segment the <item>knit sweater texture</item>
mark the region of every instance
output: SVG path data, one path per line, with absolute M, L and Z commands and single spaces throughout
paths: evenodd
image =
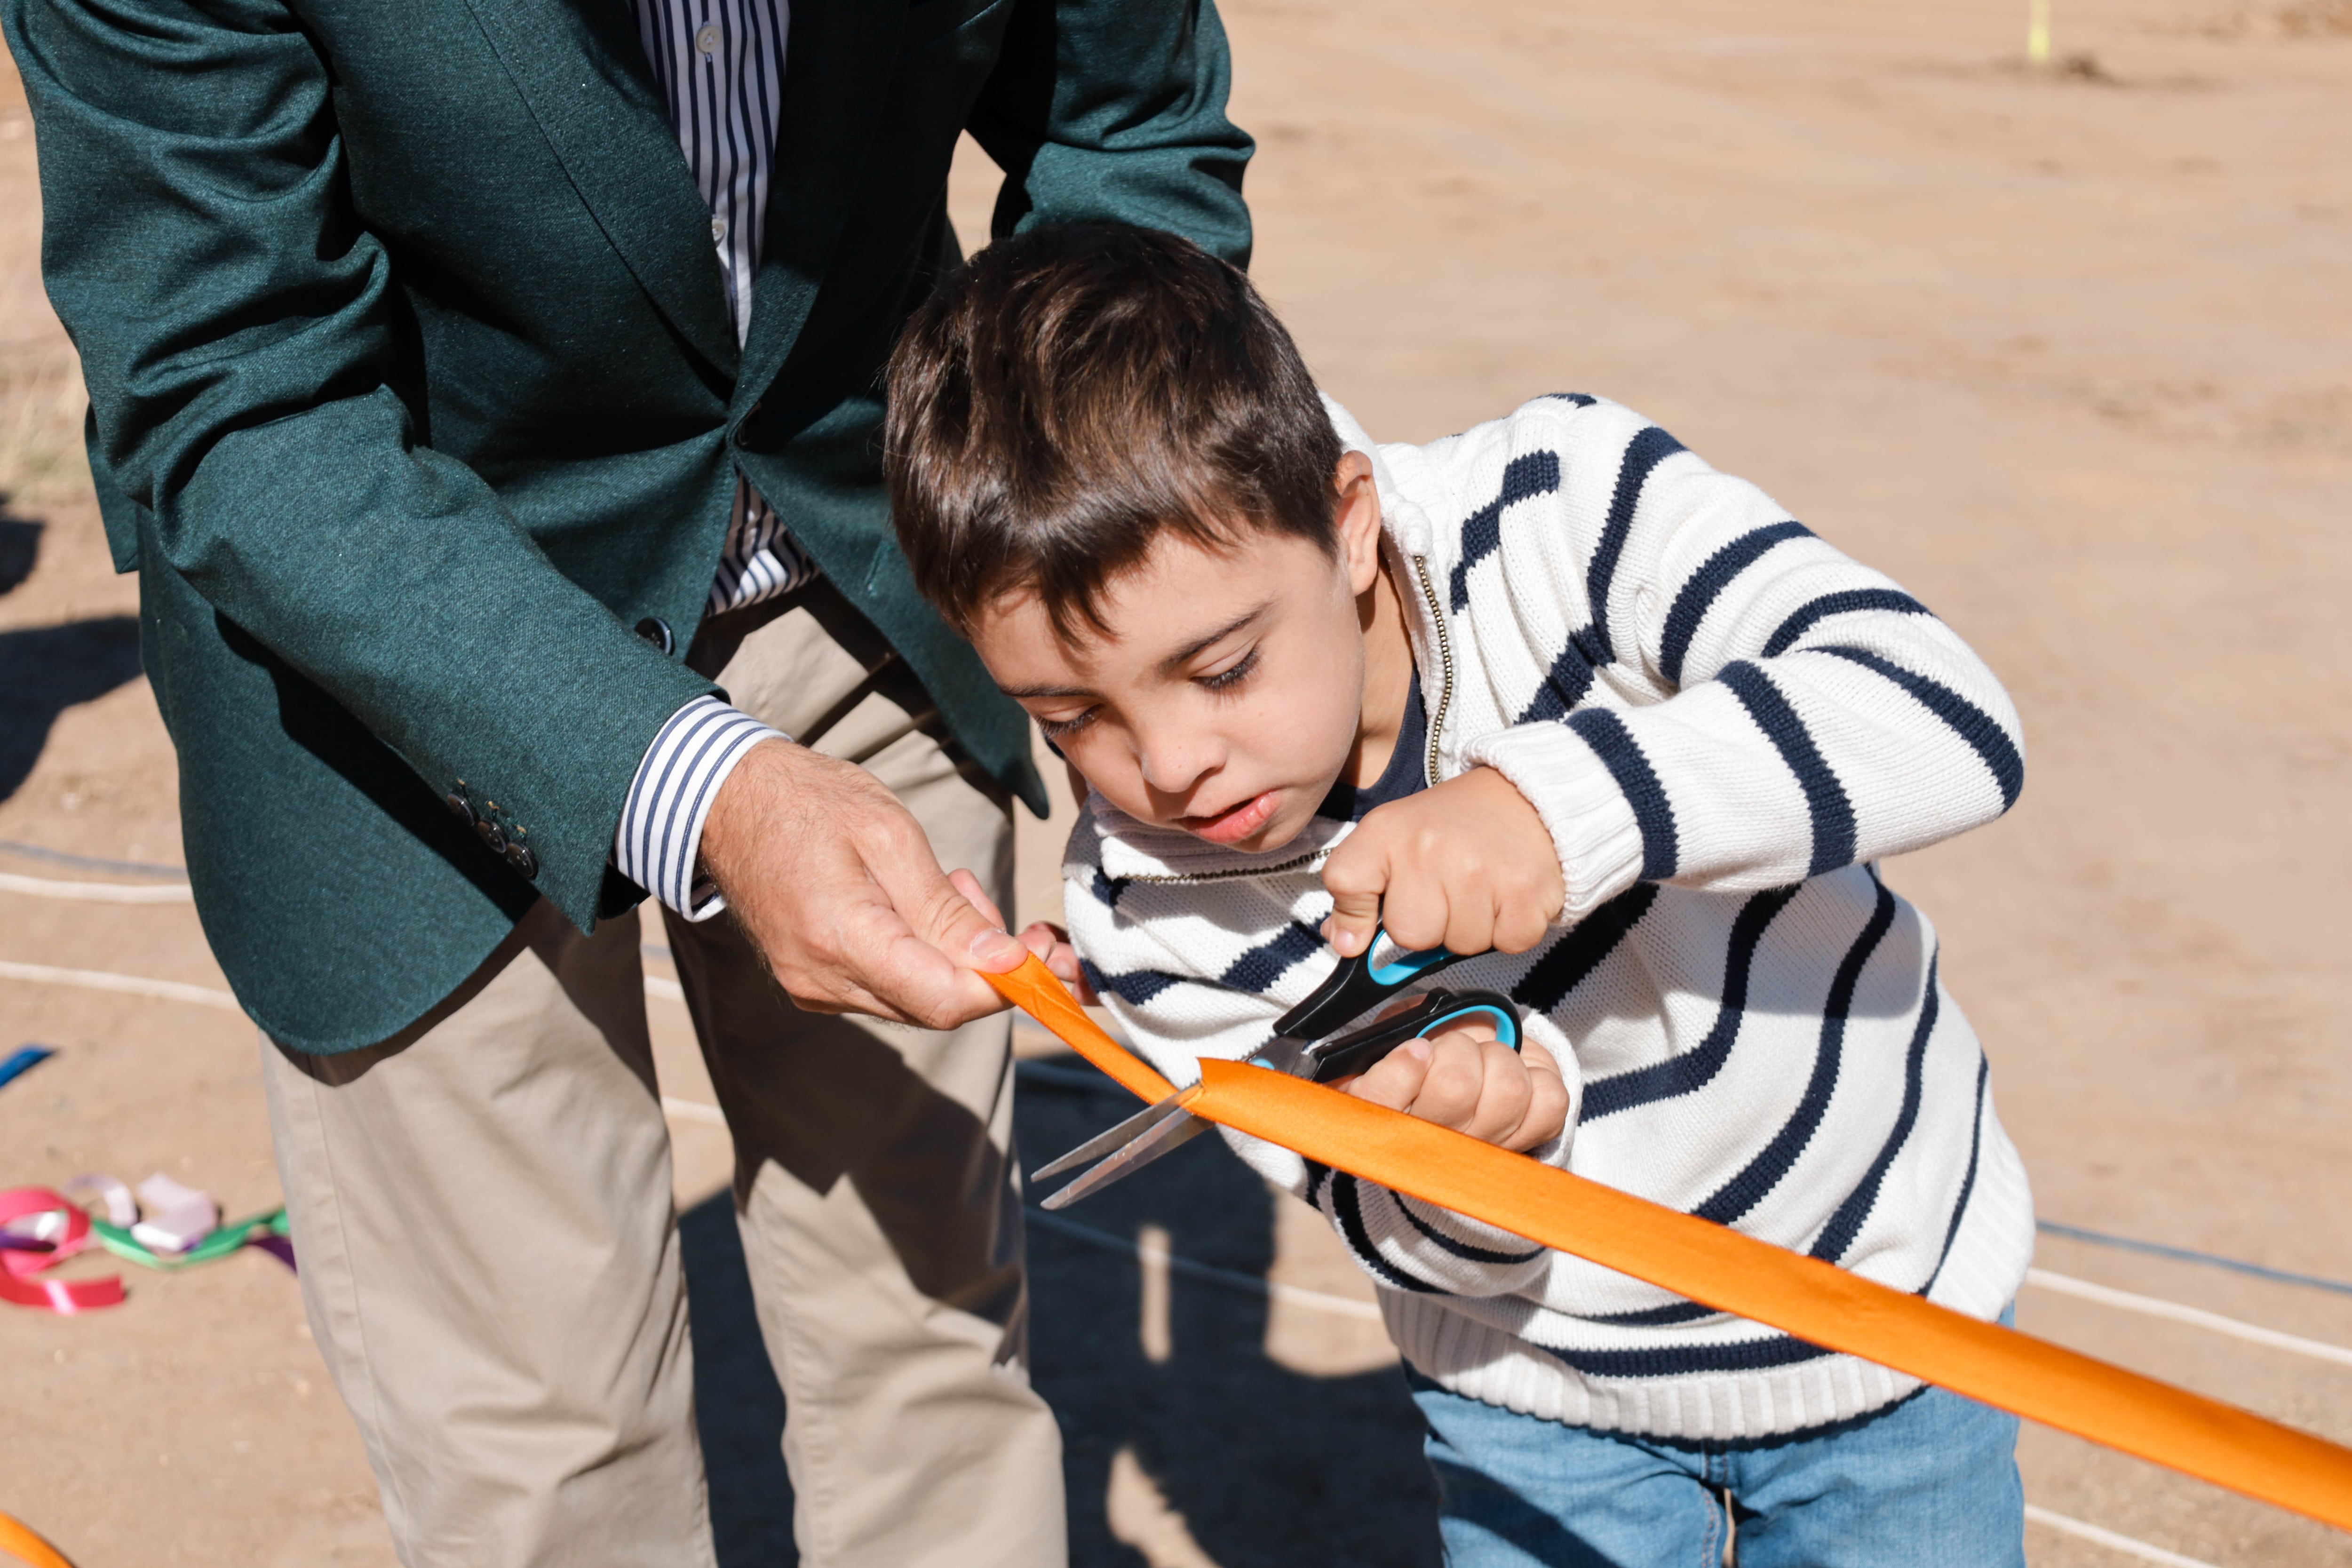
M 1992 820 L 2016 799 L 2023 773 L 2019 721 L 1997 679 L 1957 636 L 1901 589 L 1811 533 L 1751 484 L 1715 471 L 1662 429 L 1605 399 L 1559 394 L 1429 446 L 1377 445 L 1334 403 L 1342 441 L 1370 457 L 1429 723 L 1423 766 L 1432 784 L 1482 764 L 1498 769 L 1535 807 L 1553 839 L 1568 893 L 1563 917 L 1532 952 L 1465 960 L 1442 984 L 1508 992 L 1564 1068 L 1573 1098 L 1568 1131 L 1530 1156 L 1990 1321 L 2015 1294 L 2032 1249 L 2032 1202 L 2022 1164 L 1995 1116 L 1979 1042 L 1940 982 L 1934 929 L 1880 878 L 1875 862 Z M 1377 1286 L 1390 1332 L 1413 1367 L 1458 1394 L 1545 1419 L 1667 1438 L 1732 1442 L 1810 1430 L 1891 1405 L 1916 1381 L 1686 1301 L 1636 1279 L 1307 1163 L 1280 1147 L 1229 1133 L 1234 1147 L 1269 1180 L 1318 1206 Z M 1248 855 L 1127 817 L 1096 795 L 1070 840 L 1064 868 L 1070 933 L 1093 984 L 1142 1055 L 1179 1085 L 1197 1081 L 1199 1058 L 1246 1057 L 1337 962 L 1317 932 L 1331 905 L 1318 871 L 1349 825 L 1322 817 L 1279 850 Z

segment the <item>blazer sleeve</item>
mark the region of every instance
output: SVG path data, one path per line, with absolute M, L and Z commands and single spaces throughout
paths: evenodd
M 1235 265 L 1246 265 L 1251 248 L 1251 222 L 1241 195 L 1243 173 L 1255 143 L 1224 115 L 1230 82 L 1230 53 L 1213 0 L 1010 0 L 1017 8 L 1007 26 L 1000 58 L 968 122 L 971 134 L 1007 174 L 991 224 L 994 237 L 1045 225 L 1094 221 L 1118 222 L 1178 233 Z
M 643 644 L 594 598 L 559 574 L 478 474 L 421 444 L 407 401 L 423 371 L 399 329 L 388 256 L 352 211 L 326 64 L 293 16 L 274 0 L 7 0 L 0 10 L 34 112 L 43 190 L 45 279 L 78 349 L 92 404 L 90 455 L 101 489 L 134 509 L 142 571 L 173 571 L 214 607 L 354 714 L 441 795 L 462 781 L 533 849 L 537 888 L 584 928 L 591 923 L 622 803 L 640 757 L 667 718 L 709 686 Z

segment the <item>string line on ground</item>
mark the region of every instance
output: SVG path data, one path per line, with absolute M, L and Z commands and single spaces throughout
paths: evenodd
M 2352 1350 L 2263 1327 L 2193 1307 L 2102 1285 L 2037 1268 L 2027 1270 L 2027 1285 L 2151 1317 L 2177 1321 L 2250 1342 L 2342 1365 L 2352 1366 Z
M 178 904 L 193 902 L 193 890 L 187 883 L 103 883 L 74 881 L 0 872 L 0 891 L 62 900 L 129 904 Z
M 2187 1262 L 2213 1267 L 2276 1282 L 2293 1284 L 2352 1296 L 2352 1283 L 2278 1269 L 2199 1250 L 2113 1235 L 2054 1221 L 2036 1219 L 2037 1230 L 2066 1238 Z
M 139 876 L 186 882 L 186 868 L 177 866 L 95 858 L 16 841 L 0 840 L 0 853 L 89 870 L 129 876 Z
M 2028 1521 L 2063 1533 L 2167 1568 L 2215 1568 L 2214 1564 L 2181 1554 L 2029 1503 L 2023 1510 Z

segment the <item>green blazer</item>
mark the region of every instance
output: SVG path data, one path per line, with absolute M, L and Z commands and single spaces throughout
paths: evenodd
M 919 675 L 964 745 L 1038 809 L 1024 718 L 918 597 L 895 543 L 877 476 L 878 371 L 901 321 L 960 255 L 943 205 L 952 146 L 967 127 L 1008 174 L 992 228 L 1107 218 L 1178 230 L 1238 263 L 1250 243 L 1239 183 L 1252 143 L 1224 118 L 1229 56 L 1209 0 L 793 0 L 779 144 L 749 343 L 738 352 L 708 225 L 625 0 L 4 0 L 0 14 L 34 109 L 45 205 L 44 263 L 49 294 L 79 348 L 91 400 L 87 446 L 117 566 L 141 573 L 142 656 L 179 754 L 185 850 L 206 935 L 248 1013 L 278 1040 L 323 1053 L 385 1039 L 455 989 L 541 895 L 584 930 L 642 896 L 606 870 L 625 788 L 660 724 L 709 685 L 678 662 L 706 605 L 740 468 Z M 531 850 L 518 871 L 444 805 L 458 792 Z M 674 630 L 671 657 L 632 630 L 647 616 Z

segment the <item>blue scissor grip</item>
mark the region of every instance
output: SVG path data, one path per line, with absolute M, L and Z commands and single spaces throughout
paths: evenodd
M 1498 1038 L 1516 1051 L 1520 1046 L 1519 1020 L 1507 1010 L 1487 1004 L 1473 1004 L 1444 1014 L 1427 1022 L 1418 1033 L 1424 1037 L 1454 1021 L 1476 1014 L 1485 1014 L 1495 1021 Z
M 1403 984 L 1438 963 L 1454 956 L 1442 946 L 1434 949 L 1403 953 L 1383 964 L 1367 964 L 1367 972 L 1373 982 L 1385 987 Z M 1384 929 L 1376 932 L 1370 952 L 1386 935 Z

